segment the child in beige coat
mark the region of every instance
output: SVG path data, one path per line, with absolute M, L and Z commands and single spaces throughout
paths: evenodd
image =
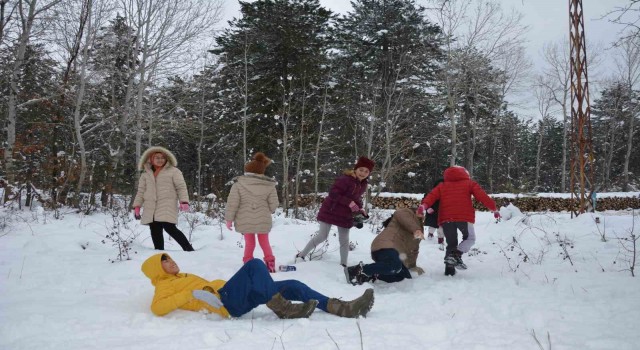
M 264 255 L 264 260 L 270 272 L 275 273 L 275 259 L 269 241 L 268 234 L 272 227 L 272 215 L 279 205 L 275 180 L 264 175 L 265 171 L 271 161 L 263 152 L 257 152 L 251 161 L 245 164 L 245 174 L 234 179 L 236 183 L 232 185 L 226 206 L 225 218 L 227 228 L 231 231 L 234 221 L 236 231 L 244 235 L 245 243 L 243 261 L 245 263 L 253 259 L 253 254 L 256 244 L 256 234 Z
M 194 249 L 182 231 L 177 228 L 178 208 L 182 211 L 189 211 L 189 200 L 187 188 L 182 172 L 177 167 L 177 160 L 173 153 L 167 149 L 159 146 L 154 146 L 146 150 L 140 158 L 138 166 L 142 173 L 139 180 L 137 192 L 133 204 L 135 218 L 141 221 L 142 225 L 149 225 L 154 248 L 158 250 L 164 250 L 164 244 L 163 229 L 186 251 L 193 251 Z

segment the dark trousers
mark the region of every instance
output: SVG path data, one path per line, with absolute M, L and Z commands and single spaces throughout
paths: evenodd
M 163 229 L 181 246 L 184 251 L 195 251 L 183 233 L 179 230 L 175 224 L 166 222 L 160 222 L 154 221 L 149 224 L 152 239 L 155 249 L 160 250 L 164 250 Z
M 328 297 L 323 295 L 312 289 L 302 282 L 295 280 L 274 281 L 269 273 L 265 264 L 260 259 L 252 259 L 245 263 L 226 283 L 219 291 L 222 303 L 232 316 L 239 317 L 255 308 L 259 305 L 267 303 L 276 293 L 280 293 L 286 300 L 305 302 L 311 300 L 317 300 L 319 303 L 317 307 L 322 310 L 327 311 L 327 305 Z
M 458 229 L 462 234 L 462 239 L 467 240 L 469 236 L 469 222 L 446 222 L 442 224 L 443 232 L 445 236 L 447 244 L 446 250 L 446 254 L 449 255 L 457 253 L 458 247 Z
M 375 275 L 377 279 L 390 283 L 402 281 L 406 278 L 412 278 L 410 272 L 404 265 L 396 249 L 388 248 L 375 251 L 371 253 L 374 263 L 370 264 L 364 265 L 363 270 L 366 275 L 371 276 Z

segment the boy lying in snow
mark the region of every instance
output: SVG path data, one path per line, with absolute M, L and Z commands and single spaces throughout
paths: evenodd
M 367 315 L 374 302 L 373 289 L 367 289 L 363 295 L 351 301 L 345 301 L 325 296 L 310 288 L 302 282 L 295 280 L 273 281 L 265 264 L 258 259 L 248 260 L 228 281 L 220 280 L 208 281 L 194 274 L 180 273 L 179 267 L 167 253 L 153 255 L 142 264 L 142 270 L 156 288 L 151 307 L 152 312 L 160 317 L 176 309 L 181 309 L 194 311 L 205 310 L 218 314 L 222 317 L 239 317 L 263 303 L 282 319 L 308 318 L 317 306 L 324 311 L 338 316 L 354 318 Z M 303 303 L 291 303 L 291 301 L 300 301 Z

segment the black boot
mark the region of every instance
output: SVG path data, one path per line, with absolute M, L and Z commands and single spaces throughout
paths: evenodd
M 447 252 L 444 259 L 445 267 L 445 275 L 447 276 L 451 276 L 455 275 L 456 271 L 455 267 L 457 263 L 453 252 Z
M 465 270 L 467 269 L 467 267 L 464 263 L 461 257 L 463 253 L 461 251 L 457 250 L 456 251 L 454 257 L 455 257 L 456 265 L 455 263 L 455 268 Z
M 366 275 L 363 270 L 363 262 L 358 263 L 360 264 L 349 267 L 345 267 L 344 270 L 347 281 L 353 285 L 361 285 L 366 282 L 375 282 L 375 277 Z

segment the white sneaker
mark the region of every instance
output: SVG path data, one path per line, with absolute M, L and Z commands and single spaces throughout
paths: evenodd
M 439 250 L 444 251 L 445 249 L 444 243 L 440 243 L 439 246 Z

